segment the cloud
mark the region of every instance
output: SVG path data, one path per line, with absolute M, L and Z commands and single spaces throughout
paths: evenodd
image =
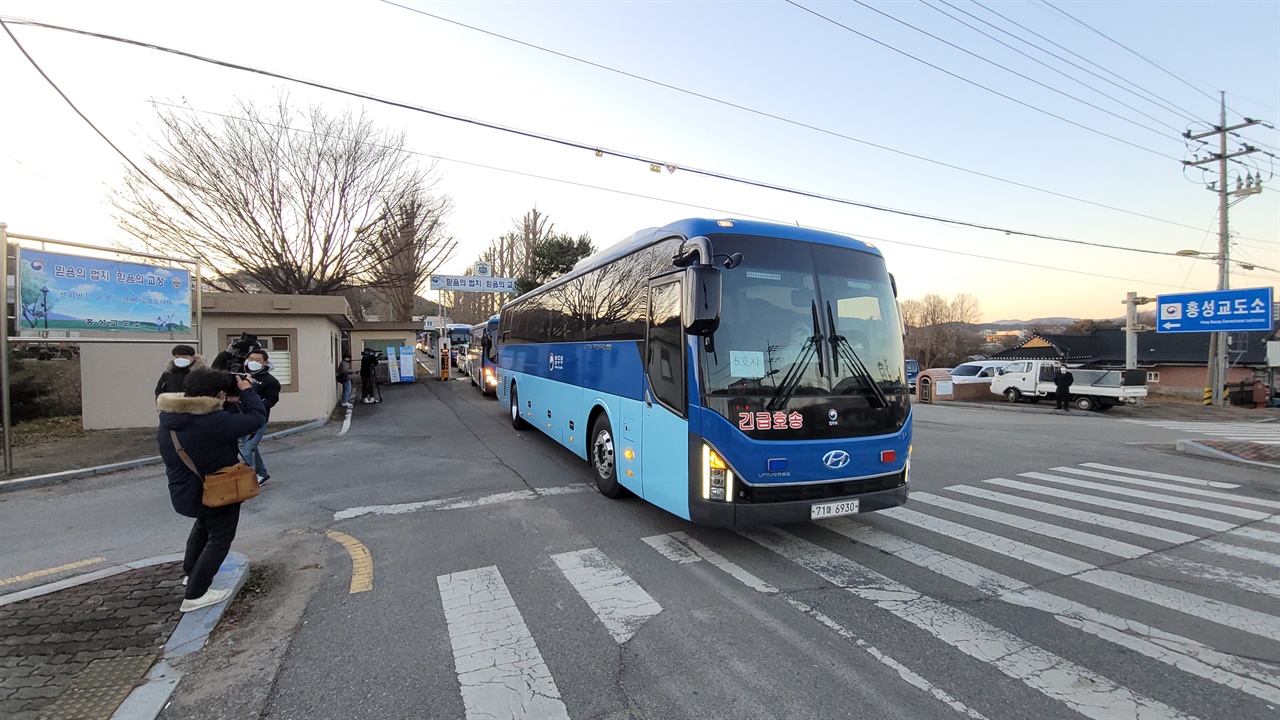
M 162 277 L 171 277 L 173 274 L 173 272 L 167 269 L 163 268 L 154 268 L 150 273 Z
M 70 292 L 78 293 L 87 295 L 98 291 L 101 289 L 98 285 L 91 283 L 85 283 L 76 286 L 70 289 Z
M 140 297 L 147 301 L 155 303 L 161 303 L 166 301 L 169 299 L 165 294 L 152 290 L 141 294 Z

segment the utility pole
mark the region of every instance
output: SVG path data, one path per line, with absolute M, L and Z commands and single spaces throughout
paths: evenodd
M 1140 325 L 1137 321 L 1137 307 L 1143 305 L 1155 302 L 1156 298 L 1144 297 L 1139 297 L 1136 292 L 1129 292 L 1122 304 L 1126 305 L 1126 357 L 1125 368 L 1131 370 L 1137 368 L 1137 333 L 1153 330 L 1152 326 Z
M 1225 92 L 1220 92 L 1220 123 L 1210 131 L 1193 135 L 1188 130 L 1183 137 L 1192 141 L 1215 135 L 1219 137 L 1219 152 L 1210 154 L 1209 158 L 1197 161 L 1184 161 L 1184 166 L 1198 166 L 1218 162 L 1219 178 L 1216 189 L 1219 196 L 1219 244 L 1217 258 L 1219 264 L 1218 291 L 1229 289 L 1229 249 L 1228 196 L 1251 194 L 1261 190 L 1259 177 L 1259 185 L 1233 193 L 1229 191 L 1228 161 L 1233 158 L 1257 152 L 1257 148 L 1244 143 L 1244 149 L 1233 153 L 1227 153 L 1228 133 L 1259 124 L 1258 120 L 1244 118 L 1245 122 L 1228 128 L 1226 121 Z M 1227 332 L 1221 331 L 1212 334 L 1208 362 L 1207 384 L 1213 406 L 1223 406 L 1225 401 L 1224 388 L 1228 371 L 1227 354 Z

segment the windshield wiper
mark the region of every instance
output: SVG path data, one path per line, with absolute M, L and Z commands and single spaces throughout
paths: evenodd
M 766 410 L 773 411 L 784 409 L 799 386 L 804 374 L 816 353 L 818 361 L 819 374 L 824 375 L 823 355 L 821 348 L 824 339 L 818 330 L 818 316 L 816 306 L 816 301 L 812 301 L 811 308 L 814 334 L 807 338 L 801 349 L 800 355 L 788 370 L 779 384 L 775 393 L 766 406 Z
M 830 342 L 832 346 L 833 356 L 833 369 L 838 373 L 836 368 L 837 358 L 843 356 L 852 373 L 861 379 L 869 388 L 881 407 L 889 407 L 888 398 L 847 339 L 842 335 L 837 334 L 831 313 L 829 300 L 826 307 L 831 330 Z

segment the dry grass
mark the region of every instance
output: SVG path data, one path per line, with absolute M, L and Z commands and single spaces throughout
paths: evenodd
M 29 447 L 50 441 L 84 437 L 85 433 L 79 415 L 35 419 L 13 426 L 13 443 L 15 447 Z

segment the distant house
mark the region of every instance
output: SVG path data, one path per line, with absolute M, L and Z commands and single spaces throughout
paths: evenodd
M 1137 365 L 1146 372 L 1149 391 L 1199 396 L 1206 384 L 1210 334 L 1206 333 L 1160 334 L 1151 331 L 1138 334 Z M 1020 345 L 993 355 L 993 359 L 1065 359 L 1070 364 L 1079 364 L 1099 368 L 1123 368 L 1125 364 L 1125 331 L 1121 329 L 1103 329 L 1084 335 L 1046 334 L 1035 333 Z M 1227 379 L 1228 383 L 1241 382 L 1266 372 L 1266 341 L 1280 339 L 1280 323 L 1274 323 L 1271 331 L 1229 333 L 1228 359 L 1230 364 Z

